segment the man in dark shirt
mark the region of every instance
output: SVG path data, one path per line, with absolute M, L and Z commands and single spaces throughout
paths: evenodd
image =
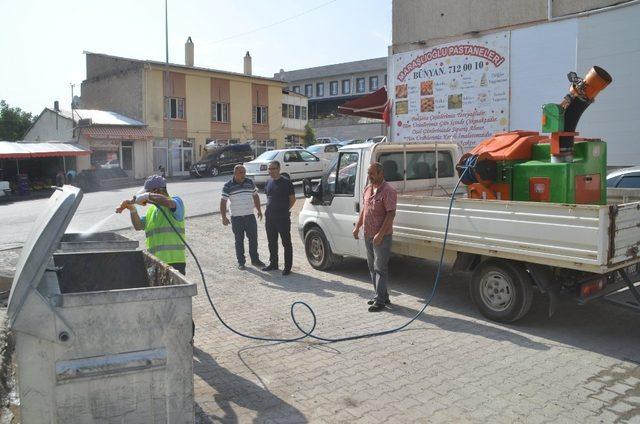
M 295 204 L 295 194 L 293 185 L 289 179 L 285 178 L 280 175 L 280 163 L 277 161 L 271 161 L 268 166 L 270 177 L 266 184 L 265 189 L 267 197 L 267 204 L 265 212 L 265 224 L 270 255 L 269 265 L 261 269 L 264 271 L 278 270 L 278 234 L 284 247 L 284 268 L 281 275 L 288 275 L 291 273 L 292 261 L 292 248 L 290 226 L 291 228 L 290 214 L 289 210 Z

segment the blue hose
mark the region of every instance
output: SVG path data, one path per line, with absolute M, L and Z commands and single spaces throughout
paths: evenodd
M 250 335 L 237 330 L 232 327 L 224 321 L 216 307 L 210 294 L 202 268 L 194 252 L 173 224 L 168 218 L 165 211 L 160 207 L 158 208 L 163 214 L 173 229 L 180 238 L 193 257 L 199 270 L 208 301 L 216 316 L 227 329 L 237 335 L 246 338 L 254 340 L 274 342 L 294 342 L 302 340 L 308 337 L 317 340 L 327 342 L 337 342 L 361 339 L 390 334 L 401 330 L 405 328 L 417 319 L 431 303 L 437 290 L 440 280 L 444 256 L 449 229 L 450 219 L 453 203 L 458 188 L 466 173 L 474 174 L 470 170 L 475 164 L 476 157 L 472 157 L 467 160 L 463 166 L 463 171 L 451 195 L 447 215 L 444 237 L 437 271 L 433 287 L 430 294 L 422 308 L 410 319 L 403 325 L 386 330 L 375 332 L 343 337 L 324 337 L 313 333 L 317 324 L 317 318 L 315 313 L 311 306 L 303 301 L 297 301 L 292 304 L 290 308 L 290 313 L 293 323 L 302 334 L 300 336 L 291 338 L 278 338 Z M 310 313 L 313 319 L 310 330 L 304 330 L 296 318 L 295 310 L 297 306 L 305 307 Z

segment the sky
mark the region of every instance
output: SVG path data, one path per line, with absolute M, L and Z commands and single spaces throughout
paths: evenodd
M 238 72 L 243 72 L 243 57 L 248 50 L 253 58 L 253 74 L 271 77 L 281 69 L 291 70 L 385 56 L 391 41 L 391 0 L 168 0 L 169 32 L 169 60 L 173 63 L 184 64 L 184 44 L 190 35 L 195 45 L 195 66 Z M 75 84 L 74 94 L 79 96 L 81 82 L 86 76 L 84 51 L 88 51 L 138 59 L 165 61 L 165 17 L 163 0 L 112 0 L 108 1 L 86 0 L 0 0 L 0 97 L 10 105 L 37 114 L 58 99 L 63 110 L 70 108 L 71 84 Z

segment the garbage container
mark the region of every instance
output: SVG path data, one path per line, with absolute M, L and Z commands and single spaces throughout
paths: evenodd
M 191 329 L 191 297 L 196 294 L 196 286 L 146 252 L 140 250 L 55 252 L 81 199 L 81 190 L 71 186 L 64 186 L 53 194 L 23 248 L 12 285 L 7 312 L 10 327 L 15 335 L 22 423 L 194 423 Z
M 98 232 L 90 234 L 78 233 L 67 233 L 63 235 L 58 247 L 58 251 L 70 252 L 75 251 L 107 251 L 130 250 L 136 250 L 139 246 L 139 242 L 125 237 L 119 234 L 111 232 Z

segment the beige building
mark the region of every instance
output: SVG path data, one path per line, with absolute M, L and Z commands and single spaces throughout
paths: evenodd
M 285 132 L 285 147 L 304 145 L 303 137 L 305 132 L 305 126 L 308 121 L 308 98 L 303 95 L 283 89 L 282 112 L 282 125 Z
M 214 140 L 220 144 L 252 141 L 255 145 L 274 147 L 284 147 L 286 136 L 298 130 L 285 127 L 282 116 L 283 92 L 284 83 L 275 79 L 251 75 L 251 57 L 246 53 L 243 74 L 196 67 L 193 63 L 193 44 L 188 40 L 185 51 L 185 65 L 169 64 L 169 80 L 165 79 L 165 63 L 161 62 L 125 58 L 86 52 L 87 76 L 82 85 L 81 103 L 84 108 L 112 110 L 141 121 L 147 125 L 153 136 L 149 142 L 145 173 L 149 174 L 161 167 L 165 168 L 169 175 L 185 175 L 193 163 L 201 158 L 205 151 L 205 145 Z

